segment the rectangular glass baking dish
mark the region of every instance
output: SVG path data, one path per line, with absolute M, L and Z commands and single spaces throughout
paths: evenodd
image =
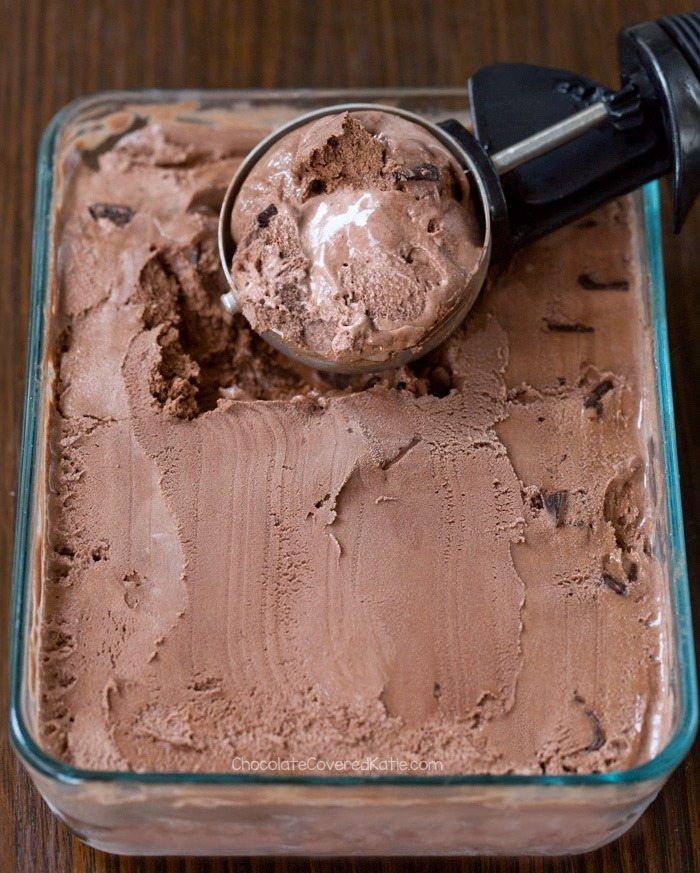
M 52 222 L 56 147 L 67 130 L 89 130 L 101 117 L 127 105 L 184 102 L 205 108 L 229 109 L 239 115 L 264 109 L 271 128 L 292 115 L 332 103 L 364 101 L 398 105 L 436 119 L 448 116 L 466 119 L 468 108 L 463 89 L 366 90 L 362 91 L 163 91 L 112 92 L 83 98 L 61 110 L 44 133 L 38 157 L 29 338 L 14 558 L 10 728 L 15 749 L 50 808 L 86 842 L 102 850 L 123 854 L 364 855 L 567 854 L 591 850 L 619 836 L 636 821 L 689 749 L 697 727 L 697 691 L 677 461 L 661 253 L 658 185 L 652 184 L 635 197 L 640 231 L 638 254 L 643 268 L 645 301 L 656 371 L 656 394 L 648 408 L 663 444 L 656 451 L 657 554 L 667 569 L 671 618 L 669 663 L 673 693 L 673 725 L 669 742 L 653 759 L 635 769 L 591 775 L 531 776 L 429 776 L 383 775 L 363 777 L 280 776 L 245 773 L 140 773 L 79 770 L 47 755 L 36 742 L 33 648 L 41 583 L 47 412 L 52 376 L 46 341 L 51 312 Z

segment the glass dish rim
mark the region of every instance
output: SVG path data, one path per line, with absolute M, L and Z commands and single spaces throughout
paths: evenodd
M 285 89 L 153 89 L 103 91 L 77 98 L 57 112 L 44 131 L 38 151 L 33 232 L 30 312 L 16 514 L 12 579 L 9 728 L 12 742 L 20 759 L 34 772 L 60 783 L 109 782 L 131 785 L 208 786 L 281 785 L 342 787 L 363 786 L 406 786 L 559 787 L 620 785 L 665 779 L 686 755 L 694 739 L 698 722 L 698 694 L 675 430 L 661 241 L 659 183 L 651 182 L 643 188 L 644 236 L 649 257 L 649 282 L 666 487 L 675 627 L 678 658 L 678 693 L 681 715 L 676 731 L 655 757 L 637 767 L 604 773 L 543 775 L 503 774 L 319 776 L 279 775 L 252 773 L 137 772 L 78 769 L 46 753 L 37 743 L 23 716 L 21 703 L 24 679 L 24 603 L 30 591 L 31 544 L 29 540 L 43 355 L 44 351 L 44 303 L 49 288 L 51 203 L 53 192 L 54 149 L 58 135 L 74 114 L 102 101 L 142 103 L 201 101 L 201 97 L 272 102 L 326 98 L 330 100 L 364 96 L 371 100 L 410 98 L 463 98 L 468 106 L 465 88 L 441 88 Z

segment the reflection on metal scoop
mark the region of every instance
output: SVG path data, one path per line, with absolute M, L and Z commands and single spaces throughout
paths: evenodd
M 514 250 L 618 196 L 670 171 L 674 193 L 674 227 L 678 231 L 700 189 L 700 13 L 689 13 L 626 29 L 619 37 L 623 87 L 617 92 L 566 71 L 523 65 L 495 65 L 479 71 L 469 82 L 475 130 L 474 135 L 453 119 L 436 125 L 408 111 L 374 104 L 342 104 L 307 113 L 268 135 L 244 160 L 226 192 L 219 219 L 219 251 L 230 290 L 221 300 L 229 312 L 239 311 L 230 270 L 235 246 L 230 232 L 234 202 L 251 169 L 275 142 L 292 130 L 327 115 L 362 110 L 376 110 L 396 114 L 426 129 L 451 152 L 470 179 L 478 216 L 483 222 L 483 248 L 474 273 L 450 310 L 416 346 L 400 350 L 385 359 L 342 362 L 297 347 L 271 331 L 262 335 L 270 344 L 290 358 L 320 370 L 348 373 L 369 372 L 396 368 L 417 359 L 444 341 L 466 316 L 481 289 L 492 257 L 502 260 Z

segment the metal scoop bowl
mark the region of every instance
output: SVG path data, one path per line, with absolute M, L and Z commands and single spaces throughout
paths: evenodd
M 331 359 L 286 341 L 281 335 L 273 331 L 267 331 L 261 335 L 270 345 L 293 360 L 318 370 L 346 374 L 374 372 L 397 368 L 413 361 L 435 348 L 447 338 L 464 319 L 478 296 L 486 276 L 491 258 L 492 238 L 488 191 L 473 157 L 460 143 L 437 125 L 411 112 L 393 107 L 366 103 L 348 103 L 326 107 L 307 113 L 285 124 L 263 139 L 247 156 L 234 176 L 225 195 L 219 218 L 218 239 L 221 262 L 230 290 L 222 296 L 222 303 L 228 311 L 235 313 L 240 311 L 231 272 L 231 263 L 236 248 L 231 235 L 231 219 L 236 198 L 252 168 L 271 147 L 292 130 L 328 115 L 365 110 L 379 111 L 399 116 L 423 127 L 450 152 L 470 178 L 472 193 L 478 218 L 483 228 L 482 249 L 474 269 L 461 293 L 457 295 L 450 309 L 421 340 L 420 344 L 393 352 L 389 356 L 379 351 L 375 360 L 370 357 L 360 360 Z

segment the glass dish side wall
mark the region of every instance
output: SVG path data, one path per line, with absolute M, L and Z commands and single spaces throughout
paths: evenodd
M 48 804 L 86 841 L 107 851 L 143 854 L 517 854 L 555 854 L 590 850 L 622 834 L 644 810 L 692 742 L 696 718 L 694 669 L 675 452 L 660 254 L 657 191 L 652 187 L 644 194 L 648 236 L 640 241 L 658 373 L 657 397 L 665 454 L 659 461 L 662 540 L 670 544 L 665 559 L 670 572 L 675 622 L 672 667 L 676 692 L 673 739 L 659 756 L 635 770 L 593 776 L 503 777 L 455 777 L 289 778 L 211 774 L 146 774 L 81 772 L 45 755 L 34 740 L 33 673 L 30 648 L 38 606 L 44 512 L 42 504 L 46 412 L 52 376 L 45 354 L 50 307 L 50 217 L 54 176 L 53 157 L 56 140 L 99 122 L 100 117 L 127 104 L 189 101 L 208 109 L 231 108 L 238 114 L 267 107 L 271 128 L 293 113 L 350 99 L 392 103 L 432 117 L 466 116 L 466 99 L 461 89 L 420 91 L 308 92 L 144 92 L 92 96 L 66 109 L 47 134 L 39 159 L 29 361 L 16 540 L 12 726 L 14 743 Z

